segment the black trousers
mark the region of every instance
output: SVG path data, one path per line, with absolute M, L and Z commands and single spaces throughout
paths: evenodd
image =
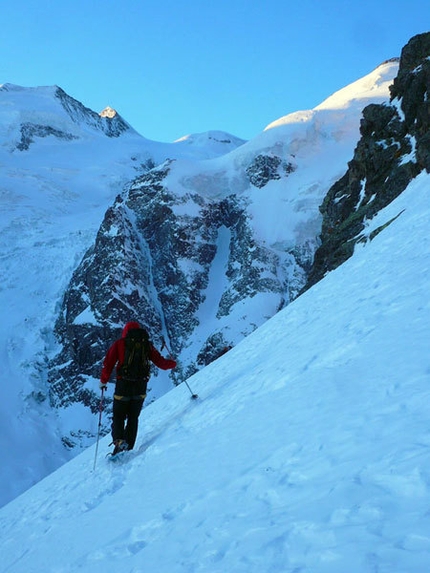
M 130 450 L 134 447 L 137 435 L 138 427 L 138 420 L 143 404 L 144 400 L 140 396 L 123 399 L 119 400 L 114 398 L 113 407 L 112 434 L 113 441 L 120 439 L 126 441 Z

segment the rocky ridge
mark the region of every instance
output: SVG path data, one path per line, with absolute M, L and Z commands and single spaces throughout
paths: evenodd
M 413 37 L 402 50 L 398 74 L 390 88 L 391 102 L 381 105 L 373 103 L 364 109 L 360 129 L 361 136 L 347 170 L 343 177 L 331 187 L 320 208 L 323 217 L 320 248 L 316 251 L 314 260 L 305 289 L 309 288 L 328 273 L 353 255 L 355 243 L 368 239 L 364 233 L 366 222 L 405 190 L 410 181 L 424 169 L 430 172 L 430 32 Z M 378 229 L 372 234 L 371 239 L 382 229 Z

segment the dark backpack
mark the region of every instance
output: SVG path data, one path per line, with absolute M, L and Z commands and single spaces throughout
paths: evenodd
M 130 329 L 127 333 L 125 339 L 125 354 L 124 361 L 118 372 L 118 376 L 125 381 L 134 382 L 147 382 L 150 376 L 150 343 L 148 333 L 143 329 L 139 328 L 137 329 Z

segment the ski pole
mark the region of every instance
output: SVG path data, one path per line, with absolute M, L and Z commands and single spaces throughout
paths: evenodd
M 170 350 L 165 341 L 164 336 L 162 339 L 163 344 L 162 345 L 162 351 L 164 347 L 167 351 L 171 359 L 173 358 Z M 198 397 L 198 395 L 193 392 L 189 385 L 187 381 L 186 380 L 184 381 L 187 387 L 191 394 L 191 398 L 193 399 L 197 399 Z
M 185 379 L 185 383 L 187 387 L 191 394 L 191 398 L 193 399 L 197 399 L 198 397 L 198 395 L 194 393 L 193 392 L 190 387 L 187 381 Z
M 96 466 L 96 465 L 100 435 L 103 408 L 104 392 L 104 388 L 105 390 L 104 386 L 101 390 L 101 396 L 99 406 L 99 414 L 98 429 L 96 447 L 94 462 L 93 471 L 95 470 Z

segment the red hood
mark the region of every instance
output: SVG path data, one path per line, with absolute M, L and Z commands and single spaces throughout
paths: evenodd
M 135 321 L 131 321 L 131 322 L 126 323 L 123 329 L 122 333 L 122 337 L 124 338 L 129 330 L 132 329 L 140 328 L 140 327 L 139 323 Z

